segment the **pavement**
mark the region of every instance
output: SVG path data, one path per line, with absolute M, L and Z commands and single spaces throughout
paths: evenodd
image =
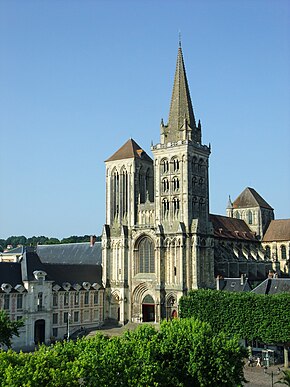
M 265 373 L 263 366 L 262 367 L 244 365 L 244 374 L 245 378 L 248 382 L 244 384 L 244 386 L 251 387 L 266 387 L 273 386 L 273 384 L 279 380 L 282 376 L 283 365 L 277 365 L 268 367 Z M 86 337 L 91 337 L 96 335 L 97 333 L 101 333 L 109 337 L 122 335 L 125 331 L 132 330 L 136 329 L 140 324 L 136 323 L 129 323 L 123 326 L 117 324 L 113 322 L 104 325 L 98 329 L 90 332 Z M 160 324 L 155 323 L 150 323 L 158 329 Z M 273 383 L 271 382 L 273 377 Z
M 266 372 L 265 372 L 263 367 L 255 367 L 257 366 L 251 367 L 245 365 L 244 370 L 245 379 L 250 383 L 245 383 L 244 385 L 248 387 L 266 387 L 273 386 L 273 384 L 279 380 L 283 375 L 282 370 L 284 370 L 283 365 L 279 365 L 271 366 L 267 368 Z

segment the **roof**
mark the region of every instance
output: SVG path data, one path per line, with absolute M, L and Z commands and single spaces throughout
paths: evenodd
M 21 254 L 19 255 L 23 254 L 24 250 L 24 246 L 20 245 L 22 246 L 18 246 L 15 248 L 9 249 L 5 249 L 3 253 L 1 254 L 4 255 L 16 255 Z
M 14 287 L 19 284 L 22 284 L 21 270 L 21 266 L 20 263 L 16 262 L 10 263 L 12 262 L 0 262 L 0 287 L 3 283 L 7 283 Z M 0 290 L 1 292 L 1 287 Z
M 188 124 L 191 129 L 195 129 L 196 125 L 190 94 L 187 79 L 183 57 L 182 50 L 179 46 L 178 52 L 176 68 L 173 88 L 170 108 L 168 124 L 168 141 L 177 141 L 180 134 L 179 130 L 181 129 L 184 124 L 184 120 L 186 119 Z
M 233 239 L 238 240 L 257 241 L 255 235 L 244 221 L 240 219 L 229 217 L 218 215 L 210 214 L 210 220 L 212 223 L 214 230 L 214 235 L 216 238 Z
M 140 159 L 152 162 L 152 160 L 147 154 L 134 140 L 130 138 L 125 144 L 110 157 L 105 162 L 132 158 L 135 159 Z
M 276 294 L 286 292 L 290 292 L 290 278 L 268 278 L 264 281 L 254 289 L 252 291 L 253 293 L 260 294 Z
M 222 278 L 216 280 L 219 281 L 219 290 L 235 292 L 251 291 L 252 289 L 249 283 L 247 278 L 245 278 L 242 282 L 241 278 Z
M 281 219 L 279 220 L 272 220 L 263 238 L 263 242 L 282 241 L 290 241 L 290 219 Z
M 101 265 L 102 261 L 102 255 L 101 242 L 95 242 L 93 246 L 91 246 L 90 242 L 86 242 L 82 243 L 71 243 L 67 244 L 45 245 L 37 245 L 37 253 L 39 256 L 42 263 L 59 264 L 68 264 L 66 265 L 78 264 Z
M 237 209 L 238 208 L 260 207 L 272 210 L 274 209 L 256 192 L 253 188 L 247 187 L 238 197 L 233 203 L 233 208 Z

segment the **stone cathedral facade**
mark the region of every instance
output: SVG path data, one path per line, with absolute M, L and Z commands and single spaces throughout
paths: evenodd
M 153 159 L 132 139 L 128 140 L 119 150 L 106 160 L 106 221 L 102 237 L 103 283 L 107 290 L 106 316 L 117 319 L 122 322 L 157 321 L 177 315 L 177 308 L 180 297 L 192 289 L 214 287 L 214 245 L 212 224 L 209 219 L 209 197 L 208 170 L 210 147 L 202 143 L 202 132 L 200 120 L 196 123 L 189 91 L 181 47 L 179 47 L 168 124 L 161 122 L 160 135 L 160 143 L 151 146 Z

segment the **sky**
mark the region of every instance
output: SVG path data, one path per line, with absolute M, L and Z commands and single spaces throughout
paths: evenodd
M 253 188 L 274 208 L 276 219 L 290 218 L 290 2 L 286 0 L 229 0 L 166 0 L 115 1 L 63 0 L 0 0 L 0 237 L 5 239 L 12 235 L 40 236 L 63 238 L 72 235 L 101 234 L 105 218 L 105 161 L 131 137 L 150 155 L 151 140 L 155 144 L 159 142 L 161 117 L 167 122 L 175 69 L 180 31 L 184 58 L 195 115 L 202 123 L 203 144 L 211 144 L 210 169 L 210 212 L 224 215 L 229 194 L 233 200 L 248 186 Z

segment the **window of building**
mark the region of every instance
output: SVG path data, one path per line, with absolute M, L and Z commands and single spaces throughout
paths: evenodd
M 53 337 L 55 337 L 55 339 L 58 335 L 58 328 L 54 328 L 53 327 L 52 332 Z
M 265 249 L 266 249 L 266 257 L 269 258 L 271 257 L 271 250 L 270 246 L 267 245 Z
M 179 169 L 179 160 L 178 159 L 174 159 L 173 162 L 173 168 L 174 172 L 177 172 Z
M 5 310 L 9 310 L 10 308 L 10 296 L 9 294 L 5 294 L 4 297 L 4 308 Z
M 21 315 L 17 315 L 16 320 L 18 321 L 22 319 L 22 316 Z
M 139 273 L 154 273 L 155 271 L 154 250 L 154 246 L 153 242 L 150 238 L 146 237 L 144 237 L 140 242 L 138 248 L 138 263 L 136 267 Z
M 174 191 L 178 191 L 179 189 L 179 179 L 176 177 L 174 177 L 173 180 L 173 189 Z
M 69 304 L 69 292 L 65 292 L 64 295 L 64 306 L 68 306 Z
M 253 216 L 252 211 L 248 211 L 248 215 L 247 213 L 248 217 L 248 224 L 252 224 L 253 222 Z
M 287 246 L 283 245 L 281 247 L 281 258 L 282 260 L 286 260 L 287 259 L 286 248 L 286 247 Z
M 162 201 L 162 205 L 163 215 L 166 216 L 168 214 L 169 210 L 169 202 L 168 200 L 164 198 Z
M 169 189 L 169 183 L 168 179 L 163 179 L 162 183 L 163 191 L 163 192 L 167 192 Z
M 76 292 L 74 296 L 74 303 L 76 306 L 79 305 L 79 292 Z
M 236 210 L 235 215 L 236 219 L 240 219 L 240 213 L 237 211 Z
M 84 313 L 84 321 L 89 321 L 89 310 L 85 310 Z
M 18 310 L 23 308 L 23 294 L 17 294 L 17 308 Z
M 79 320 L 79 311 L 75 311 L 74 314 L 74 322 L 78 322 Z
M 161 167 L 162 173 L 167 173 L 169 170 L 169 163 L 167 159 L 163 160 L 161 162 Z
M 53 324 L 58 324 L 58 313 L 53 313 Z
M 86 293 L 85 291 L 84 298 L 84 304 L 87 305 L 89 304 L 89 294 L 90 294 L 88 290 Z
M 38 294 L 38 299 L 37 303 L 38 309 L 39 311 L 43 310 L 43 294 L 44 293 L 40 292 Z
M 96 292 L 94 294 L 94 303 L 95 305 L 98 304 L 99 300 L 99 294 L 100 293 Z
M 57 307 L 58 305 L 58 293 L 54 292 L 53 295 L 53 307 Z
M 173 198 L 173 207 L 174 215 L 177 215 L 179 211 L 179 205 L 180 207 L 179 199 L 175 198 Z

